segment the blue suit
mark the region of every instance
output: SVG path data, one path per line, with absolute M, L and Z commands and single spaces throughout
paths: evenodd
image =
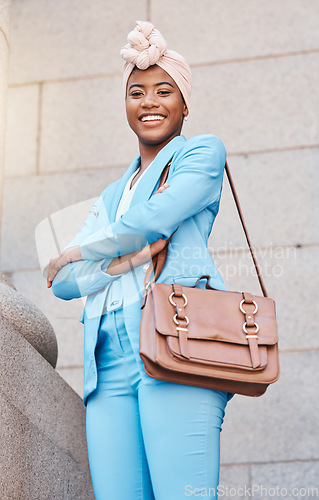
M 212 135 L 200 135 L 187 140 L 182 136 L 175 137 L 159 152 L 149 170 L 145 173 L 134 194 L 130 208 L 118 221 L 114 223 L 117 208 L 126 182 L 138 167 L 140 159 L 139 155 L 121 178 L 107 187 L 91 209 L 82 229 L 67 246 L 80 245 L 82 255 L 85 260 L 69 264 L 58 273 L 52 285 L 53 292 L 56 296 L 66 300 L 88 296 L 82 319 L 84 323 L 84 402 L 96 386 L 96 371 L 94 353 L 100 319 L 111 282 L 115 280 L 122 280 L 122 287 L 118 287 L 120 296 L 110 296 L 108 310 L 116 309 L 123 301 L 126 328 L 134 350 L 139 359 L 139 327 L 141 313 L 140 302 L 145 273 L 142 266 L 135 269 L 134 276 L 131 272 L 121 276 L 111 276 L 104 272 L 113 258 L 138 249 L 161 238 L 166 240 L 175 230 L 183 222 L 170 240 L 166 264 L 157 282 L 170 283 L 177 282 L 191 287 L 201 275 L 211 275 L 211 285 L 218 289 L 226 289 L 207 248 L 207 241 L 219 208 L 226 154 L 223 144 L 220 139 Z M 162 170 L 172 157 L 168 180 L 169 188 L 160 194 L 152 195 L 157 190 Z M 139 364 L 143 375 L 142 363 L 140 359 Z
M 188 286 L 194 285 L 197 279 L 203 275 L 211 275 L 210 283 L 214 288 L 226 290 L 207 248 L 207 241 L 219 208 L 226 154 L 223 144 L 215 135 L 200 135 L 187 140 L 182 136 L 175 137 L 158 153 L 149 169 L 144 174 L 136 189 L 129 210 L 115 222 L 116 211 L 124 188 L 129 178 L 138 167 L 140 160 L 139 156 L 133 161 L 123 177 L 106 188 L 91 209 L 82 229 L 68 246 L 80 245 L 83 260 L 69 264 L 60 270 L 52 284 L 54 295 L 66 300 L 87 296 L 86 304 L 81 320 L 84 324 L 84 404 L 99 397 L 98 376 L 96 353 L 101 352 L 100 374 L 104 387 L 110 382 L 109 378 L 103 379 L 104 368 L 112 366 L 120 371 L 113 358 L 105 362 L 104 355 L 106 348 L 100 331 L 111 328 L 111 317 L 117 323 L 114 328 L 118 331 L 117 347 L 112 344 L 119 357 L 116 362 L 123 362 L 123 351 L 137 368 L 139 380 L 148 388 L 153 387 L 158 389 L 168 384 L 170 388 L 181 392 L 189 391 L 189 397 L 196 399 L 197 395 L 219 398 L 218 435 L 224 410 L 229 395 L 211 390 L 161 382 L 146 375 L 139 353 L 139 329 L 141 313 L 140 307 L 146 266 L 140 266 L 123 275 L 111 276 L 104 272 L 113 258 L 138 250 L 160 238 L 167 239 L 176 230 L 169 243 L 166 264 L 157 282 L 170 283 L 176 282 Z M 154 194 L 158 187 L 162 170 L 171 158 L 172 160 L 167 181 L 170 186 L 161 193 Z M 102 493 L 95 493 L 97 498 L 104 498 Z M 205 283 L 201 280 L 198 287 L 204 287 Z M 162 498 L 170 499 L 166 491 Z M 180 498 L 188 496 L 184 491 Z M 171 404 L 177 397 L 172 395 Z M 179 497 L 175 491 L 174 500 Z M 93 428 L 99 425 L 94 421 Z M 158 491 L 156 498 L 161 498 Z

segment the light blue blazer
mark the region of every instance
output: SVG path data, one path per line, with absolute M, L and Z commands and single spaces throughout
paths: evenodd
M 105 270 L 114 257 L 138 250 L 160 238 L 167 239 L 177 229 L 169 243 L 166 264 L 157 282 L 170 283 L 176 282 L 191 287 L 201 275 L 211 275 L 210 284 L 217 289 L 226 289 L 207 248 L 207 241 L 219 208 L 226 154 L 225 148 L 220 139 L 212 135 L 200 135 L 187 140 L 182 136 L 175 137 L 158 153 L 149 169 L 145 172 L 134 193 L 129 210 L 115 222 L 116 213 L 121 196 L 128 179 L 139 166 L 140 156 L 136 158 L 122 177 L 107 187 L 92 207 L 82 228 L 68 246 L 79 245 L 84 260 L 66 265 L 60 270 L 52 284 L 53 294 L 65 300 L 88 296 L 81 320 L 84 324 L 84 405 L 97 384 L 97 373 L 94 353 L 102 314 L 123 307 L 126 329 L 134 351 L 142 379 L 148 383 L 157 382 L 146 374 L 139 353 L 139 329 L 141 313 L 140 307 L 146 266 L 139 266 L 131 272 L 111 277 Z M 163 168 L 172 159 L 167 182 L 170 186 L 161 193 L 152 195 L 157 190 Z M 205 282 L 201 281 L 198 286 L 204 288 Z

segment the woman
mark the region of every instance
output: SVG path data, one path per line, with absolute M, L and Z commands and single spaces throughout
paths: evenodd
M 183 122 L 188 115 L 191 84 L 190 68 L 181 55 L 167 49 L 165 40 L 150 22 L 137 22 L 136 29 L 127 36 L 129 43 L 121 51 L 126 62 L 124 68 L 124 85 L 127 120 L 138 139 L 140 153 L 120 180 L 108 186 L 91 209 L 82 229 L 62 254 L 51 259 L 48 274 L 48 287 L 52 286 L 55 295 L 66 300 L 88 295 L 82 319 L 84 323 L 84 403 L 87 407 L 87 437 L 89 461 L 96 500 L 175 500 L 206 493 L 211 498 L 218 498 L 220 432 L 226 404 L 232 395 L 224 392 L 156 380 L 146 374 L 139 352 L 139 332 L 143 283 L 151 257 L 159 252 L 170 236 L 166 263 L 158 281 L 193 286 L 199 276 L 210 274 L 211 285 L 218 289 L 226 289 L 207 249 L 207 241 L 219 207 L 226 153 L 222 142 L 214 135 L 202 135 L 187 140 L 181 134 Z M 164 167 L 171 161 L 167 183 L 159 188 L 160 178 Z M 197 286 L 205 287 L 202 279 Z

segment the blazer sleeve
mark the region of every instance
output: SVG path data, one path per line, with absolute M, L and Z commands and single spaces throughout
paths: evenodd
M 65 300 L 69 300 L 86 296 L 91 294 L 103 288 L 115 279 L 119 277 L 119 275 L 110 276 L 105 271 L 113 258 L 109 257 L 93 261 L 91 260 L 83 260 L 67 264 L 57 274 L 52 283 L 52 290 L 55 296 Z M 94 210 L 103 202 L 102 195 L 94 204 L 91 208 L 82 228 L 73 239 L 65 248 L 78 245 L 92 234 L 93 224 L 95 219 Z
M 81 241 L 80 248 L 83 259 L 96 260 L 111 257 L 116 257 L 136 250 L 140 250 L 146 245 L 158 240 L 169 238 L 181 222 L 193 216 L 212 204 L 219 203 L 221 193 L 226 155 L 225 147 L 220 139 L 212 135 L 201 135 L 188 140 L 185 146 L 175 155 L 171 168 L 175 167 L 169 179 L 169 187 L 162 192 L 154 195 L 147 201 L 134 205 L 117 221 L 88 236 Z

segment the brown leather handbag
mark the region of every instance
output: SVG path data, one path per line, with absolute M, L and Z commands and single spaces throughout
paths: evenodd
M 218 390 L 250 396 L 260 396 L 265 392 L 268 386 L 279 378 L 278 336 L 277 332 L 275 302 L 268 296 L 249 237 L 231 174 L 227 162 L 225 168 L 262 291 L 263 297 L 246 292 L 223 291 L 214 289 L 208 285 L 209 276 L 201 276 L 193 287 L 171 284 L 156 283 L 165 263 L 168 245 L 153 259 L 144 281 L 145 289 L 141 306 L 142 310 L 139 351 L 147 374 L 156 379 Z M 206 278 L 206 288 L 196 288 L 199 280 Z M 169 165 L 163 171 L 161 185 L 167 176 Z M 153 279 L 149 278 L 155 269 Z

